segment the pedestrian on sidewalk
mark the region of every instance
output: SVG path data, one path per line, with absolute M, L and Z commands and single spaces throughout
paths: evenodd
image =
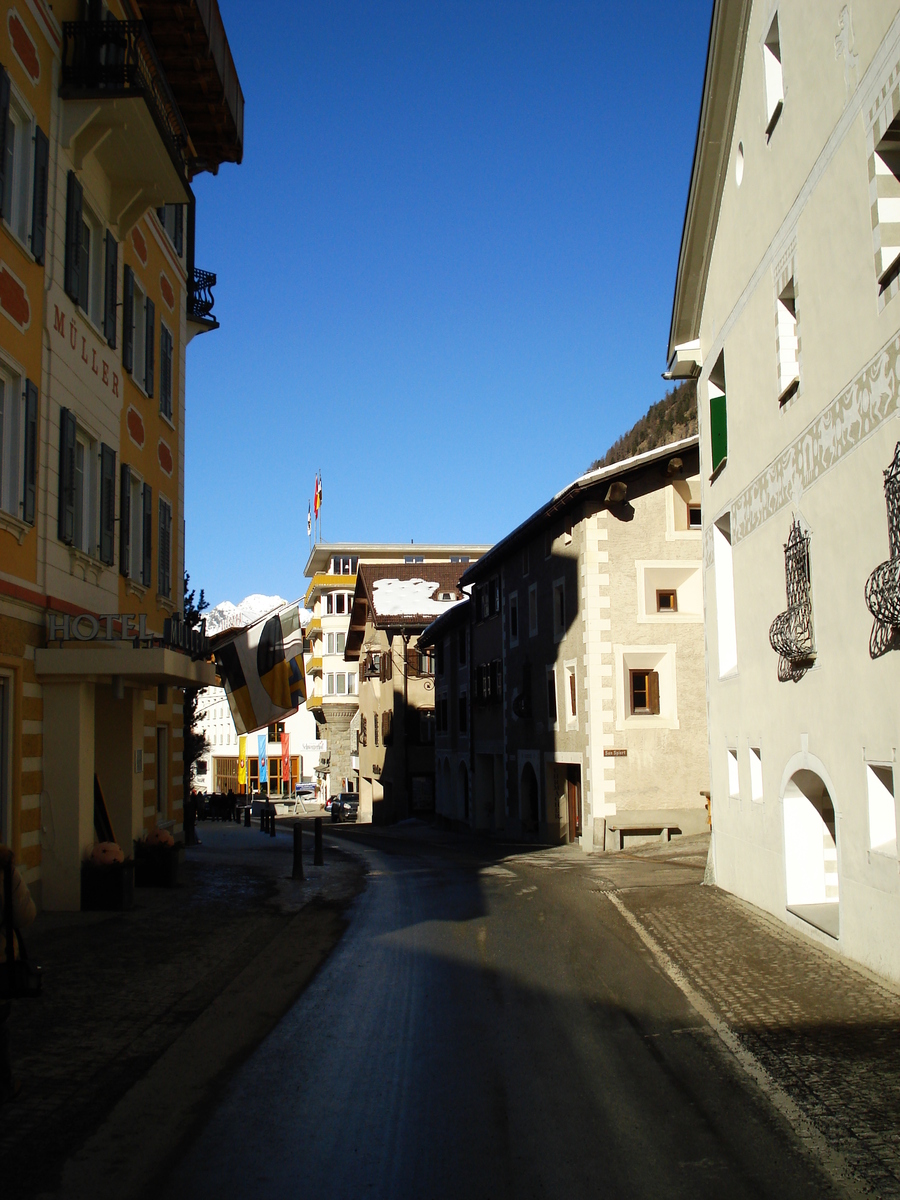
M 14 864 L 13 851 L 0 843 L 0 873 L 12 871 L 12 894 L 13 922 L 16 928 L 21 930 L 27 928 L 35 919 L 36 909 L 28 888 Z M 11 1001 L 0 1001 L 0 1104 L 15 1097 L 20 1089 L 20 1083 L 13 1079 L 10 1055 L 10 1042 L 8 1021 L 11 1011 Z M 0 970 L 7 960 L 7 952 L 18 958 L 18 944 L 13 933 L 13 947 L 7 947 L 5 929 L 4 888 L 0 885 Z

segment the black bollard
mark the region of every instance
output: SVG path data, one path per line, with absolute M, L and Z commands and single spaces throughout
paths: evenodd
M 299 822 L 294 824 L 293 829 L 293 858 L 292 879 L 297 880 L 304 880 L 304 874 L 302 856 L 302 828 Z
M 314 847 L 314 865 L 319 866 L 324 865 L 322 837 L 322 818 L 317 816 L 314 820 L 314 832 L 315 836 Z
M 249 802 L 247 806 L 244 810 L 244 827 L 251 828 L 251 810 Z
M 267 829 L 268 802 L 267 800 L 264 805 L 261 805 L 260 820 L 260 832 L 265 833 Z
M 272 804 L 269 829 L 270 836 L 274 838 L 276 835 L 276 817 L 275 806 Z

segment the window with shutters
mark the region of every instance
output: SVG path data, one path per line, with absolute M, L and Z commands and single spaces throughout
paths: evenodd
M 373 714 L 373 725 L 374 745 L 377 749 L 380 743 L 380 718 L 378 713 Z
M 120 472 L 119 531 L 119 568 L 122 575 L 138 583 L 143 583 L 143 547 L 144 529 L 143 496 L 144 485 L 142 479 L 129 464 L 122 464 Z
M 24 387 L 21 377 L 5 369 L 0 369 L 0 509 L 20 519 L 24 519 L 23 486 L 24 446 L 26 420 Z
M 35 124 L 26 107 L 11 84 L 6 72 L 2 71 L 3 80 L 0 84 L 0 136 L 2 140 L 2 189 L 0 195 L 3 219 L 7 227 L 20 243 L 27 247 L 29 235 L 32 231 L 34 172 Z M 43 199 L 46 205 L 46 186 Z
M 152 395 L 154 368 L 153 362 L 155 309 L 131 269 L 126 267 L 124 273 L 123 328 L 123 367 L 131 372 L 134 380 L 148 395 Z
M 158 592 L 160 596 L 168 598 L 171 593 L 171 570 L 172 548 L 171 542 L 172 520 L 172 508 L 168 501 L 160 497 L 159 502 L 158 557 Z
M 727 421 L 725 365 L 724 350 L 719 356 L 708 378 L 707 387 L 709 403 L 710 451 L 713 477 L 727 461 Z
M 96 444 L 85 431 L 77 428 L 75 440 L 74 478 L 74 529 L 73 546 L 87 554 L 94 555 L 96 549 L 95 520 L 97 482 L 96 478 L 97 472 L 96 465 L 97 455 Z
M 159 409 L 161 414 L 171 422 L 173 411 L 172 397 L 173 393 L 173 338 L 171 333 L 164 323 L 160 322 L 159 340 L 160 344 L 160 366 Z
M 112 566 L 114 562 L 116 494 L 116 452 L 110 447 L 102 443 L 100 450 L 100 487 L 99 510 L 99 557 L 104 564 Z
M 389 710 L 381 713 L 382 735 L 382 741 L 384 745 L 389 745 L 392 741 L 393 712 Z
M 142 540 L 141 545 L 142 562 L 141 581 L 143 586 L 150 587 L 152 571 L 152 550 L 153 500 L 152 486 L 144 482 L 141 491 L 141 498 L 143 518 Z
M 379 671 L 379 677 L 381 682 L 386 682 L 392 680 L 393 668 L 393 659 L 391 650 L 389 649 L 380 654 Z
M 659 676 L 657 671 L 646 669 L 630 670 L 631 714 L 659 715 Z
M 168 204 L 163 207 L 157 208 L 156 213 L 161 225 L 179 257 L 184 255 L 184 206 L 177 204 Z

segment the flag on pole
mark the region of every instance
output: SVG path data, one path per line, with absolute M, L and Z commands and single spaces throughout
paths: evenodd
M 258 733 L 258 760 L 259 768 L 258 775 L 260 784 L 268 783 L 267 756 L 267 745 L 268 733 Z
M 298 708 L 307 698 L 303 657 L 303 635 L 299 615 L 299 604 L 294 603 L 237 632 L 226 643 L 215 648 L 216 664 L 224 685 L 232 717 L 238 734 L 246 734 L 281 719 Z
M 308 513 L 307 528 L 308 536 L 311 536 L 312 521 L 311 512 L 311 505 L 308 509 Z
M 282 780 L 288 782 L 290 790 L 291 778 L 290 741 L 290 735 L 288 731 L 284 731 L 281 735 L 282 763 Z
M 246 785 L 247 781 L 246 756 L 246 747 L 247 737 L 242 735 L 239 739 L 238 776 L 238 785 Z
M 316 487 L 314 504 L 315 516 L 318 519 L 322 505 L 322 499 L 323 493 L 321 476 L 317 472 L 316 479 Z

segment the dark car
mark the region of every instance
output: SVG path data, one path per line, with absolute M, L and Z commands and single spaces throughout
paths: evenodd
M 341 793 L 334 798 L 331 807 L 331 819 L 333 823 L 344 821 L 356 821 L 358 817 L 359 801 L 358 793 Z

